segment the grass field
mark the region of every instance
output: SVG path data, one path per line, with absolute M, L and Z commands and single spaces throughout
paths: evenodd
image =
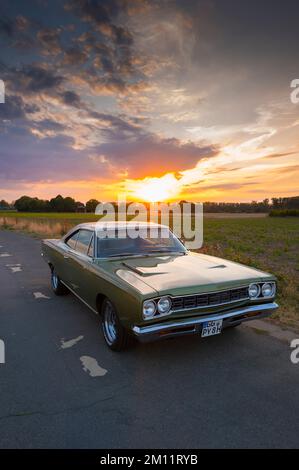
M 232 219 L 204 220 L 204 246 L 200 251 L 232 260 L 275 274 L 278 280 L 278 301 L 280 308 L 271 318 L 283 324 L 299 329 L 299 220 L 295 218 L 272 218 L 268 217 L 253 219 Z
M 294 217 L 284 218 L 258 217 L 239 217 L 234 213 L 234 217 L 216 218 L 204 218 L 204 247 L 199 251 L 249 265 L 276 275 L 278 279 L 278 301 L 281 309 L 271 318 L 281 324 L 291 326 L 299 329 L 299 219 Z M 0 228 L 22 230 L 41 237 L 59 237 L 74 225 L 87 221 L 97 220 L 96 216 L 92 214 L 56 214 L 52 213 L 38 214 L 14 214 L 0 213 Z
M 74 213 L 68 212 L 70 213 L 58 212 L 28 212 L 6 211 L 0 211 L 0 217 L 10 217 L 30 219 L 30 218 L 43 219 L 48 219 L 53 220 L 51 219 L 59 220 L 63 219 L 72 220 L 97 220 L 97 216 L 92 213 L 78 213 L 74 212 Z

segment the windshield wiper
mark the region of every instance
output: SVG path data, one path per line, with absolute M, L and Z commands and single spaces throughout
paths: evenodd
M 162 249 L 158 250 L 151 250 L 146 253 L 149 254 L 149 255 L 153 253 L 167 253 L 186 254 L 186 252 L 173 250 L 165 250 Z

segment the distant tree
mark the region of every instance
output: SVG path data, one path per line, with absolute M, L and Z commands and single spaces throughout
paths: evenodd
M 295 196 L 297 197 L 277 198 L 272 198 L 272 205 L 273 209 L 299 209 L 299 196 Z
M 54 212 L 63 212 L 64 208 L 64 199 L 61 195 L 57 195 L 56 197 L 51 199 L 49 203 L 50 205 L 51 210 Z
M 3 199 L 1 200 L 0 201 L 0 209 L 1 209 L 4 210 L 2 209 L 6 210 L 10 208 L 10 204 L 6 201 Z
M 86 211 L 86 207 L 85 207 L 84 203 L 80 202 L 81 201 L 76 201 L 76 212 L 84 212 Z
M 92 212 L 94 213 L 96 208 L 99 203 L 99 201 L 95 199 L 90 199 L 90 200 L 86 202 L 86 211 L 88 212 Z
M 64 207 L 63 211 L 66 212 L 75 212 L 77 207 L 75 199 L 74 199 L 70 197 L 66 197 L 64 200 Z
M 49 201 L 36 198 L 37 197 L 33 198 L 28 196 L 22 196 L 22 197 L 16 200 L 14 204 L 14 206 L 18 211 L 23 212 L 48 212 L 50 209 L 49 205 Z
M 29 198 L 31 197 L 23 195 L 25 196 L 23 196 L 16 200 L 14 205 L 17 210 L 22 212 L 23 211 L 30 211 L 30 206 L 32 198 Z
M 49 205 L 50 203 L 50 207 L 53 212 L 75 212 L 76 210 L 76 200 L 70 197 L 63 198 L 61 195 L 57 195 L 56 197 L 51 199 Z

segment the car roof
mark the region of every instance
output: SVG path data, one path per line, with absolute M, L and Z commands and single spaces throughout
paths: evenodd
M 129 221 L 109 221 L 103 222 L 99 221 L 95 222 L 82 223 L 72 228 L 72 231 L 79 229 L 86 229 L 93 230 L 97 229 L 100 230 L 101 228 L 110 229 L 117 229 L 124 228 L 132 226 L 137 227 L 158 227 L 169 228 L 167 227 L 169 226 L 156 223 L 149 222 Z

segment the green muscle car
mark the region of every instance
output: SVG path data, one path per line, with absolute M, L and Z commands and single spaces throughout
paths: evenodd
M 273 275 L 230 261 L 199 253 L 189 252 L 178 238 L 165 226 L 142 223 L 138 223 L 138 228 L 143 230 L 143 235 L 134 238 L 126 235 L 128 227 L 137 226 L 134 222 L 117 222 L 102 224 L 98 222 L 78 225 L 61 239 L 48 239 L 42 241 L 42 255 L 50 267 L 52 288 L 55 294 L 62 295 L 71 291 L 101 318 L 101 326 L 106 343 L 113 350 L 123 350 L 134 337 L 143 342 L 182 335 L 198 334 L 203 337 L 219 334 L 225 327 L 234 327 L 245 321 L 270 315 L 278 306 L 274 300 L 276 292 L 276 280 Z M 157 230 L 156 236 L 152 237 L 150 231 L 154 226 Z M 167 236 L 161 234 L 162 229 L 167 231 Z

